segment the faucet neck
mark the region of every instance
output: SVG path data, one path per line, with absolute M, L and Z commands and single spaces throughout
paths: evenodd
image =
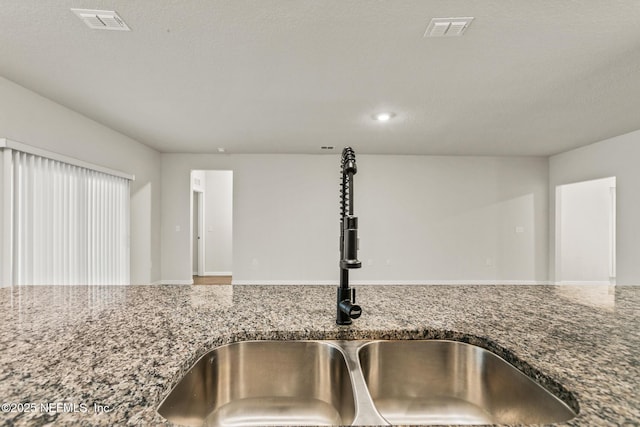
M 352 319 L 358 318 L 361 313 L 361 308 L 355 304 L 355 289 L 349 288 L 349 269 L 361 267 L 361 262 L 357 259 L 358 243 L 357 231 L 358 227 L 358 218 L 354 216 L 354 192 L 353 177 L 357 172 L 355 153 L 350 146 L 343 149 L 341 161 L 342 179 L 341 183 L 340 202 L 341 209 L 340 216 L 340 285 L 337 291 L 337 312 L 336 323 L 342 325 L 352 324 Z

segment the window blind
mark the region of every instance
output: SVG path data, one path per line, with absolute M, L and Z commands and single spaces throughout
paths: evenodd
M 11 150 L 11 194 L 8 198 L 11 202 L 11 245 L 12 249 L 11 280 L 13 285 L 24 285 L 129 284 L 129 179 L 120 177 L 17 150 Z

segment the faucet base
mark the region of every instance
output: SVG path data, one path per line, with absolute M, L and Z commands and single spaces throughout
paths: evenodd
M 356 319 L 361 316 L 362 311 L 361 307 L 355 304 L 355 289 L 340 286 L 337 290 L 337 308 L 336 323 L 339 325 L 349 325 L 352 323 L 352 319 Z

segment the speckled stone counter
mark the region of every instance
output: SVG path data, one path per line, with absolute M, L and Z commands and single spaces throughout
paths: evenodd
M 28 287 L 0 290 L 0 403 L 14 403 L 14 407 L 3 406 L 0 421 L 3 425 L 149 425 L 168 424 L 156 411 L 158 404 L 180 377 L 202 354 L 223 343 L 253 339 L 368 339 L 453 338 L 505 352 L 539 381 L 563 386 L 555 393 L 566 393 L 565 399 L 577 398 L 580 414 L 565 425 L 638 425 L 640 418 L 640 287 L 497 286 L 402 286 L 358 286 L 358 301 L 365 313 L 349 327 L 335 325 L 335 286 L 222 286 Z

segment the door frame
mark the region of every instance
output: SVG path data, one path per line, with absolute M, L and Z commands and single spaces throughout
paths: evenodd
M 193 188 L 193 191 L 196 195 L 198 204 L 197 215 L 197 224 L 192 225 L 196 228 L 197 234 L 197 246 L 198 250 L 197 259 L 197 276 L 205 276 L 205 238 L 204 234 L 205 230 L 205 193 L 200 189 Z
M 617 236 L 617 200 L 616 195 L 618 180 L 615 175 L 601 178 L 597 178 L 563 184 L 556 185 L 555 190 L 555 243 L 554 282 L 557 284 L 580 284 L 584 282 L 577 282 L 564 280 L 562 263 L 563 255 L 562 228 L 563 230 L 562 213 L 564 208 L 562 197 L 562 189 L 572 185 L 580 184 L 584 184 L 595 181 L 606 180 L 612 180 L 611 184 L 609 188 L 609 209 L 610 213 L 608 226 L 609 246 L 608 260 L 609 284 L 616 284 L 617 256 L 616 252 Z M 600 282 L 592 282 L 595 283 L 605 284 Z

